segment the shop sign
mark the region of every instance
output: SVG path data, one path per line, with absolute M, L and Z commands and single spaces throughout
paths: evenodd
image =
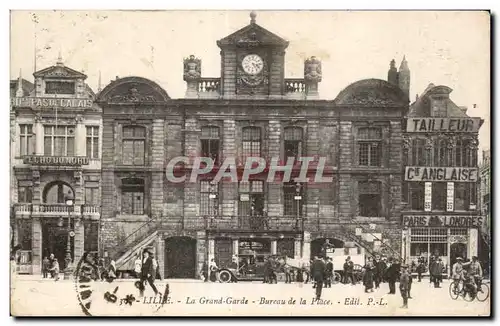
M 427 133 L 432 132 L 446 133 L 453 132 L 462 132 L 477 133 L 481 125 L 481 118 L 472 118 L 466 117 L 468 118 L 408 118 L 407 123 L 406 132 L 423 132 Z
M 449 212 L 454 210 L 454 182 L 448 182 L 447 185 L 447 201 L 446 210 Z
M 72 166 L 89 165 L 89 157 L 74 157 L 52 156 L 27 156 L 23 158 L 24 164 L 39 165 L 44 165 L 67 166 Z
M 427 215 L 423 216 L 403 216 L 403 227 L 438 227 L 461 228 L 478 228 L 482 226 L 483 220 L 483 216 L 446 216 Z
M 42 108 L 53 108 L 57 107 L 66 108 L 92 108 L 93 104 L 93 101 L 88 99 L 61 98 L 54 98 L 32 97 L 16 97 L 11 99 L 11 105 L 14 107 L 19 107 Z
M 426 211 L 430 212 L 432 208 L 432 183 L 430 182 L 425 182 L 424 187 L 424 211 Z
M 407 166 L 405 169 L 405 181 L 415 181 L 448 182 L 476 182 L 478 178 L 478 168 L 445 167 L 434 167 L 412 166 Z

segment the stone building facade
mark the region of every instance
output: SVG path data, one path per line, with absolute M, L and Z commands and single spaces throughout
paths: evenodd
M 428 262 L 432 255 L 441 257 L 448 270 L 460 255 L 463 259 L 478 255 L 478 244 L 481 239 L 480 233 L 483 221 L 478 200 L 479 175 L 478 170 L 478 132 L 483 122 L 482 118 L 470 117 L 467 113 L 467 108 L 457 106 L 450 98 L 451 89 L 446 86 L 437 86 L 430 84 L 411 106 L 406 118 L 403 149 L 404 153 L 404 187 L 403 196 L 404 206 L 402 222 L 403 234 L 403 255 L 408 261 L 412 262 L 423 256 Z
M 492 231 L 491 224 L 491 150 L 483 150 L 481 163 L 479 167 L 480 179 L 480 203 L 482 216 L 484 216 L 484 220 L 481 231 L 483 238 L 479 248 L 479 256 L 481 261 L 488 262 L 490 261 L 491 247 L 491 235 Z
M 57 64 L 34 73 L 35 85 L 19 77 L 18 81 L 11 81 L 10 139 L 11 143 L 11 217 L 12 243 L 21 245 L 18 263 L 19 273 L 40 273 L 42 259 L 52 254 L 57 258 L 62 269 L 78 260 L 85 251 L 98 251 L 98 238 L 100 211 L 100 153 L 102 134 L 101 111 L 94 103 L 94 92 L 85 84 L 86 75 L 65 66 L 60 57 Z
M 275 254 L 307 259 L 320 251 L 325 239 L 349 253 L 380 252 L 396 257 L 401 253 L 402 131 L 403 116 L 408 110 L 409 71 L 401 87 L 380 79 L 368 79 L 355 82 L 339 93 L 335 100 L 321 100 L 317 85 L 322 81 L 321 61 L 313 56 L 304 62 L 304 78 L 285 79 L 285 58 L 288 42 L 258 25 L 252 13 L 250 24 L 217 42 L 221 52 L 221 78 L 202 78 L 202 60 L 193 55 L 184 60 L 184 79 L 187 85 L 185 99 L 173 99 L 156 83 L 140 77 L 119 78 L 105 87 L 96 97 L 103 114 L 102 183 L 102 255 L 115 258 L 118 270 L 131 270 L 136 256 L 144 247 L 150 247 L 155 253 L 164 277 L 196 277 L 204 262 L 214 259 L 219 267 L 228 266 L 236 255 L 239 260 L 260 260 Z M 287 158 L 312 157 L 307 176 L 313 178 L 319 169 L 328 182 L 285 182 L 279 177 L 268 182 L 269 164 L 287 165 Z M 223 163 L 234 158 L 238 177 L 243 173 L 246 157 L 261 157 L 267 166 L 247 182 L 231 182 L 227 177 L 215 183 L 217 171 L 226 167 Z M 176 164 L 175 176 L 188 175 L 187 181 L 178 184 L 168 179 L 165 171 L 173 159 L 180 156 L 189 158 L 182 164 Z M 190 180 L 191 173 L 199 164 L 198 157 L 210 157 L 214 162 L 213 170 Z M 291 177 L 299 177 L 301 164 L 290 163 Z

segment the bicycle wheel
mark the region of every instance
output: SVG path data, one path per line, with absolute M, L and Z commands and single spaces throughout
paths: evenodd
M 462 283 L 460 283 L 457 285 L 456 286 L 454 282 L 451 282 L 449 288 L 449 293 L 450 297 L 454 300 L 457 300 L 459 295 L 461 291 L 460 284 Z
M 486 284 L 482 283 L 481 286 L 480 290 L 477 292 L 476 297 L 478 301 L 483 302 L 487 300 L 489 296 L 490 290 L 489 286 Z

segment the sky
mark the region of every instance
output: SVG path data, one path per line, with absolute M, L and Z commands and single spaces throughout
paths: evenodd
M 479 134 L 480 149 L 488 149 L 490 145 L 490 26 L 488 13 L 477 11 L 388 11 L 256 11 L 258 24 L 290 42 L 285 59 L 285 78 L 303 78 L 303 60 L 314 55 L 322 60 L 323 79 L 319 86 L 320 98 L 333 100 L 341 90 L 357 80 L 369 78 L 386 79 L 390 60 L 395 58 L 397 68 L 405 55 L 411 72 L 410 98 L 414 100 L 430 83 L 452 87 L 451 98 L 458 106 L 469 106 L 468 115 L 485 119 Z M 172 98 L 183 98 L 187 86 L 182 78 L 184 58 L 192 54 L 202 59 L 202 77 L 220 77 L 220 51 L 215 42 L 250 23 L 249 11 L 11 11 L 11 46 L 10 79 L 16 79 L 21 69 L 22 77 L 32 81 L 36 54 L 36 71 L 55 64 L 60 51 L 65 65 L 88 75 L 87 83 L 97 92 L 100 71 L 103 88 L 117 77 L 139 76 L 151 79 L 163 87 Z

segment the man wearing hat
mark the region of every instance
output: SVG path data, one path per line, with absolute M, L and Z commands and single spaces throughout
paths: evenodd
M 469 269 L 469 273 L 471 277 L 472 275 L 475 284 L 476 290 L 480 290 L 480 288 L 482 280 L 483 273 L 481 265 L 478 261 L 478 260 L 477 256 L 472 256 L 472 261 L 470 264 Z
M 454 286 L 454 291 L 457 291 L 460 280 L 463 280 L 463 275 L 464 271 L 463 264 L 463 260 L 461 257 L 457 257 L 455 263 L 452 267 L 452 274 Z
M 154 267 L 153 260 L 151 256 L 149 251 L 146 249 L 143 253 L 143 259 L 141 271 L 141 285 L 140 291 L 141 296 L 143 296 L 145 287 L 144 288 L 144 283 L 147 281 L 155 293 L 156 296 L 158 294 L 158 290 L 154 284 L 155 272 L 156 272 Z
M 321 297 L 322 289 L 325 276 L 325 271 L 326 267 L 324 262 L 321 258 L 320 256 L 316 256 L 313 263 L 312 264 L 311 268 L 313 280 L 315 281 L 316 287 L 316 298 L 318 301 Z
M 408 308 L 408 301 L 410 285 L 410 275 L 408 271 L 408 267 L 405 263 L 401 266 L 400 287 L 399 285 L 401 295 L 403 299 L 403 306 L 400 308 Z

